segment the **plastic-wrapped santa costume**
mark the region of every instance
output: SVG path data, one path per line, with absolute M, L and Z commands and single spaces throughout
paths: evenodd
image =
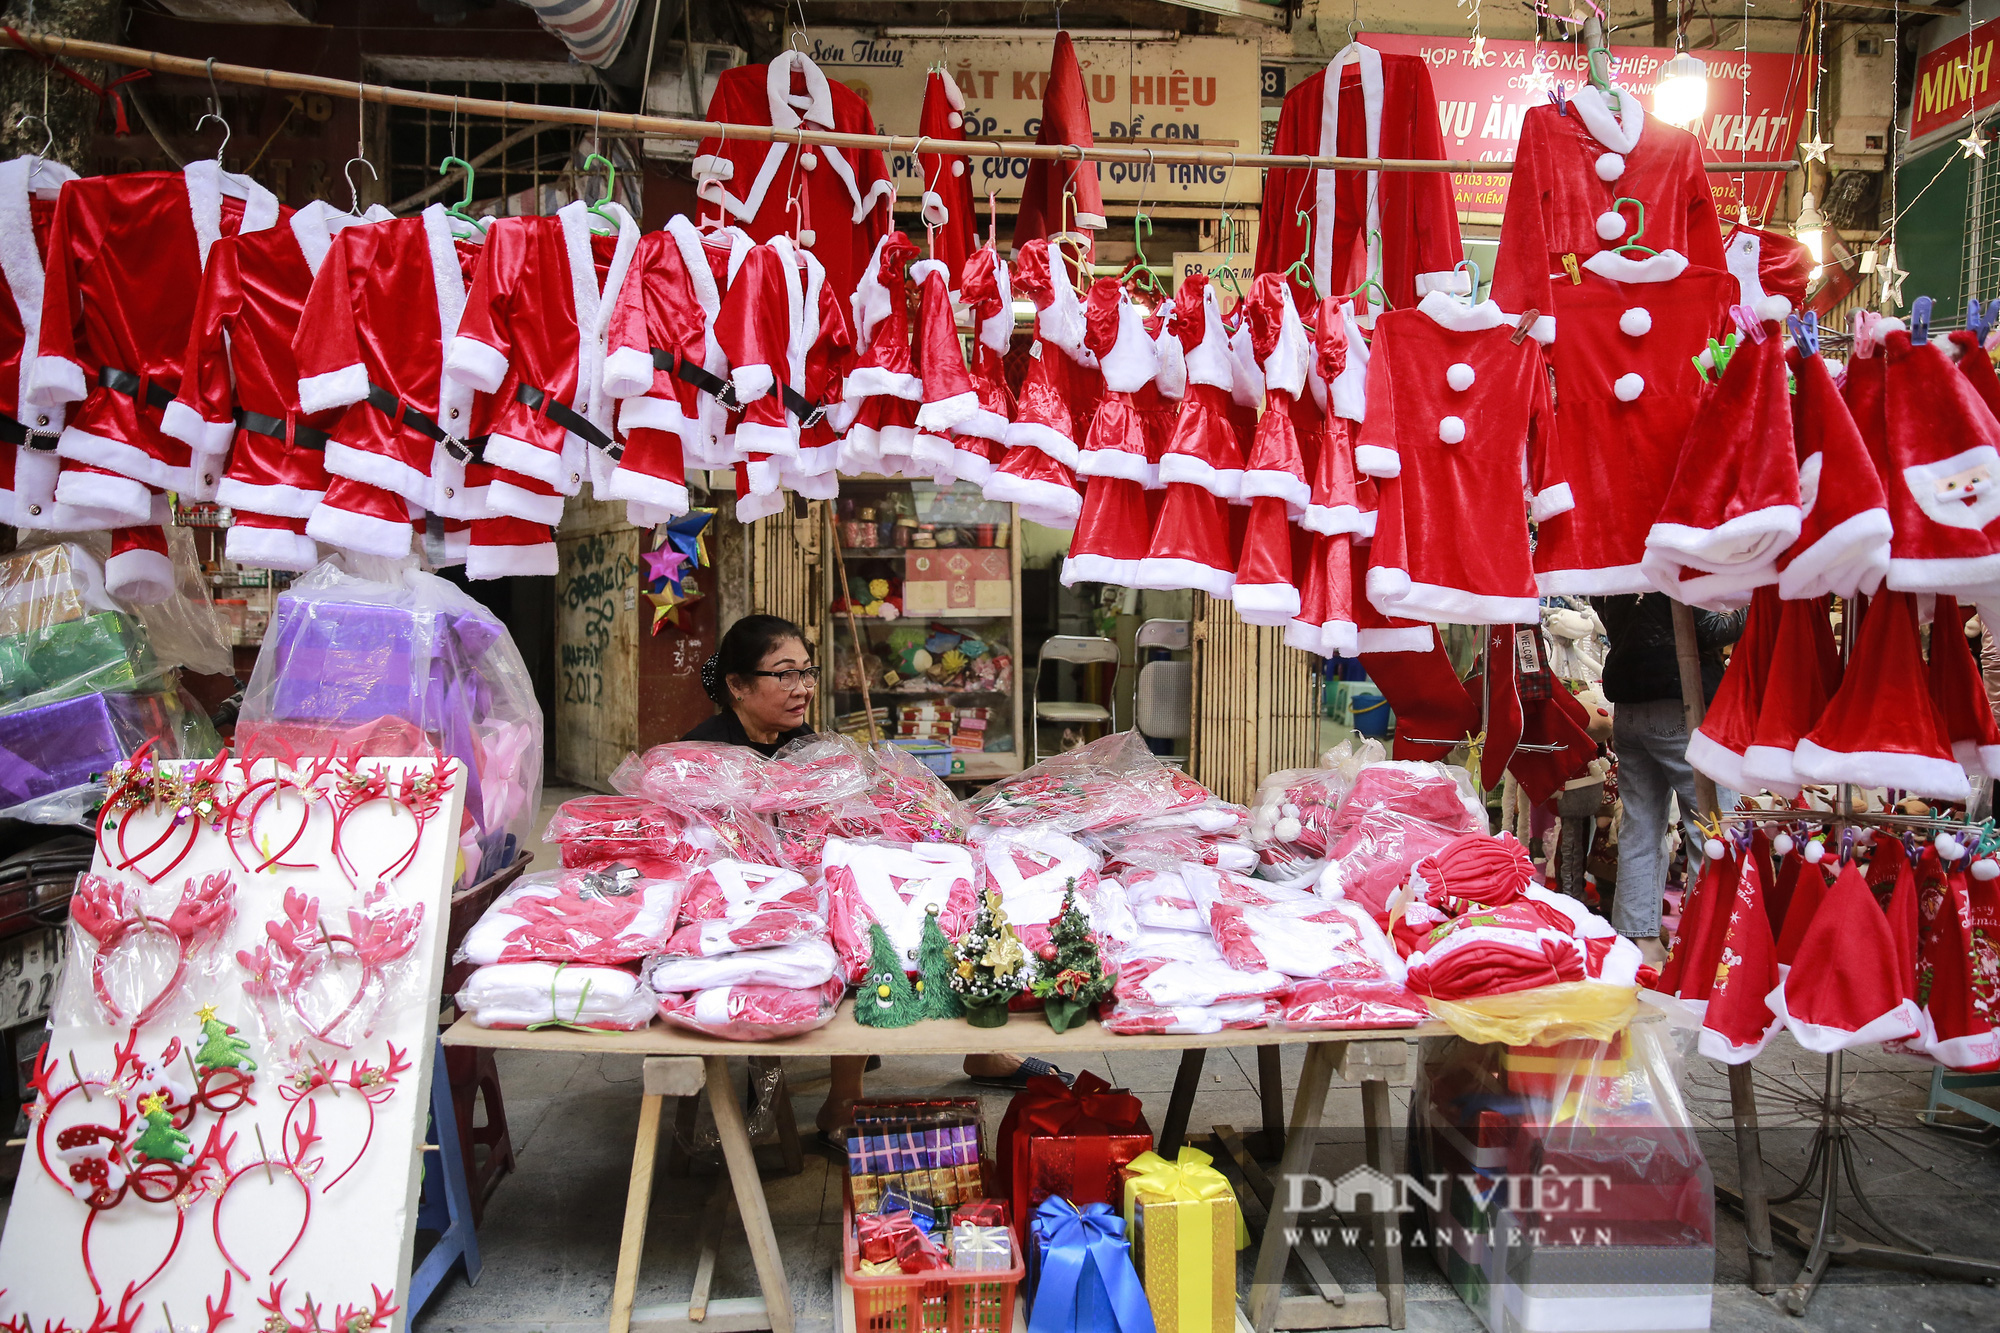
M 1370 601 L 1386 615 L 1437 622 L 1507 624 L 1537 622 L 1539 611 L 1529 549 L 1527 515 L 1544 522 L 1575 507 L 1563 474 L 1544 358 L 1537 342 L 1517 334 L 1499 306 L 1489 300 L 1473 306 L 1434 291 L 1412 311 L 1393 311 L 1378 318 L 1367 384 L 1368 413 L 1356 447 L 1356 468 L 1384 480 L 1367 581 Z M 1525 476 L 1532 501 L 1516 503 Z
M 0 281 L 7 289 L 0 296 L 0 521 L 15 527 L 29 526 L 53 505 L 59 465 L 53 449 L 66 412 L 62 406 L 33 408 L 21 393 L 38 354 L 43 307 L 44 253 L 62 183 L 76 179 L 74 171 L 50 159 L 25 156 L 0 164 Z
M 193 446 L 235 436 L 215 500 L 234 512 L 224 551 L 238 564 L 303 572 L 318 561 L 317 545 L 306 533 L 306 524 L 327 488 L 324 454 L 334 413 L 301 414 L 293 342 L 313 280 L 337 233 L 351 226 L 389 221 L 393 215 L 377 205 L 359 219 L 319 200 L 293 213 L 286 225 L 219 240 L 211 249 L 177 397 L 164 413 L 163 429 Z
M 878 240 L 890 229 L 889 207 L 895 188 L 880 150 L 708 138 L 700 143 L 693 167 L 698 197 L 720 210 L 723 222 L 741 227 L 756 241 L 788 234 L 823 265 L 834 296 L 844 305 L 855 289 Z M 722 72 L 706 112 L 711 122 L 765 125 L 782 130 L 805 128 L 864 134 L 876 132 L 868 104 L 843 84 L 831 81 L 805 54 L 787 49 L 766 65 L 740 67 Z

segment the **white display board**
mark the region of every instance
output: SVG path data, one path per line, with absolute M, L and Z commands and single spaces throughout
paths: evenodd
M 315 1328 L 347 1333 L 404 1327 L 451 885 L 457 873 L 463 792 L 462 766 L 410 758 L 299 765 L 160 763 L 154 782 L 110 803 L 90 875 L 79 881 L 37 1105 L 0 1248 L 0 1320 L 173 1333 Z

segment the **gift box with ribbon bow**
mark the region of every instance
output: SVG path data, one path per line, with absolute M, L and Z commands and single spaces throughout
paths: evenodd
M 1002 1271 L 1013 1267 L 1012 1231 L 1004 1225 L 986 1225 L 958 1224 L 951 1230 L 952 1266 L 957 1269 L 975 1271 Z
M 1147 1295 L 1134 1269 L 1124 1221 L 1110 1204 L 1095 1202 L 1079 1207 L 1061 1196 L 1044 1200 L 1033 1216 L 1027 1250 L 1030 1259 L 1027 1287 L 1030 1303 L 1029 1333 L 1154 1333 L 1155 1323 Z
M 1079 1206 L 1092 1203 L 1114 1204 L 1122 1198 L 1119 1169 L 1153 1147 L 1153 1137 L 1138 1097 L 1112 1087 L 1099 1076 L 1084 1070 L 1071 1086 L 1052 1076 L 1033 1077 L 1011 1101 L 998 1133 L 998 1153 L 1017 1227 L 1025 1232 L 1026 1222 L 1044 1200 L 1058 1195 Z
M 1237 1251 L 1248 1243 L 1248 1233 L 1230 1184 L 1205 1152 L 1184 1145 L 1172 1163 L 1149 1150 L 1126 1165 L 1123 1174 L 1123 1208 L 1134 1259 L 1160 1333 L 1227 1333 L 1235 1324 Z

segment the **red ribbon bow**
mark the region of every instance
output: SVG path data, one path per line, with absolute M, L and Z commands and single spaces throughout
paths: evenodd
M 1087 1070 L 1077 1074 L 1074 1085 L 1065 1085 L 1059 1077 L 1043 1076 L 1031 1078 L 1015 1103 L 1024 1103 L 1022 1118 L 1034 1133 L 1061 1136 L 1091 1136 L 1133 1131 L 1141 1122 L 1143 1107 L 1139 1098 L 1127 1092 L 1113 1090 L 1104 1079 Z
M 1080 1206 L 1090 1202 L 1110 1202 L 1116 1186 L 1115 1167 L 1151 1145 L 1139 1097 L 1114 1089 L 1101 1077 L 1084 1070 L 1071 1086 L 1054 1076 L 1033 1077 L 1010 1104 L 998 1137 L 1002 1168 L 1008 1175 L 1016 1229 L 1023 1231 L 1041 1199 L 1058 1192 Z M 1036 1140 L 1051 1138 L 1070 1140 L 1069 1178 L 1057 1188 L 1045 1188 L 1050 1182 L 1037 1179 L 1031 1165 Z M 1111 1137 L 1142 1135 L 1146 1141 L 1114 1158 Z
M 116 91 L 120 85 L 150 76 L 153 71 L 142 69 L 133 71 L 101 85 L 71 67 L 31 46 L 13 26 L 4 26 L 4 31 L 16 47 L 29 54 L 49 68 L 64 75 L 103 101 L 109 101 L 113 112 L 116 135 L 123 137 L 131 133 L 123 101 Z

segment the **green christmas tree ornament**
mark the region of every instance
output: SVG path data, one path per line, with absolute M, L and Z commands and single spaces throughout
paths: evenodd
M 213 1005 L 203 1005 L 196 1013 L 201 1026 L 201 1045 L 192 1058 L 200 1069 L 232 1068 L 250 1072 L 257 1070 L 257 1064 L 249 1055 L 249 1043 L 238 1035 L 238 1029 L 220 1020 Z
M 177 1164 L 187 1161 L 191 1155 L 188 1137 L 173 1126 L 171 1113 L 167 1108 L 165 1093 L 155 1093 L 141 1100 L 140 1107 L 147 1126 L 132 1143 L 132 1152 L 143 1158 Z
M 919 982 L 922 1016 L 927 1019 L 946 1019 L 962 1017 L 965 1012 L 963 1001 L 951 984 L 955 964 L 950 943 L 940 927 L 938 908 L 934 905 L 927 909 L 918 952 Z
M 1042 950 L 1031 992 L 1042 1000 L 1051 1029 L 1061 1033 L 1080 1020 L 1112 991 L 1117 971 L 1106 969 L 1087 917 L 1077 903 L 1073 879 L 1067 883 L 1061 911 L 1052 924 L 1050 943 Z
M 921 998 L 903 969 L 902 963 L 884 928 L 876 921 L 870 925 L 871 956 L 868 970 L 857 995 L 854 1012 L 856 1021 L 862 1025 L 885 1028 L 898 1028 L 911 1025 L 923 1017 Z
M 999 1027 L 1007 1021 L 1009 1001 L 1024 988 L 1027 954 L 1009 923 L 997 893 L 990 890 L 984 896 L 979 911 L 965 935 L 953 946 L 950 986 L 964 1005 L 967 1023 L 977 1027 Z

